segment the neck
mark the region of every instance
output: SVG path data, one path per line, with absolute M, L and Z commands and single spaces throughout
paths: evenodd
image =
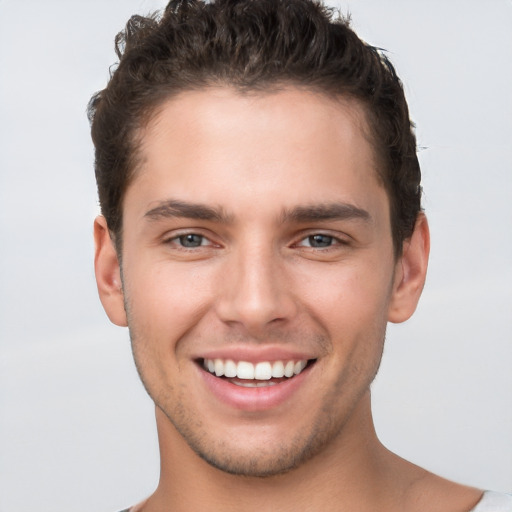
M 144 511 L 169 510 L 176 512 L 205 509 L 211 512 L 219 511 L 226 512 L 243 510 L 303 510 L 306 503 L 309 510 L 332 510 L 335 503 L 337 510 L 384 510 L 383 504 L 392 501 L 397 488 L 390 484 L 390 469 L 396 465 L 396 457 L 385 449 L 377 439 L 371 415 L 369 391 L 359 403 L 350 418 L 333 441 L 320 452 L 297 468 L 281 475 L 261 478 L 232 475 L 211 466 L 192 451 L 162 412 L 157 409 L 157 420 L 161 458 L 161 478 L 157 490 L 144 507 Z

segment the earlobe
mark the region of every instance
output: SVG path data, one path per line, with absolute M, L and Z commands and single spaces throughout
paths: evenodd
M 124 305 L 124 298 L 122 286 L 120 266 L 116 251 L 107 226 L 106 220 L 103 216 L 99 216 L 95 219 L 94 226 L 95 254 L 95 271 L 97 286 L 101 302 L 110 320 L 115 324 L 121 326 L 127 326 L 127 320 Z
M 404 242 L 402 255 L 396 263 L 395 280 L 393 287 L 393 292 L 390 304 L 388 316 L 389 321 L 395 323 L 400 323 L 405 321 L 413 314 L 415 310 L 422 292 L 426 277 L 430 245 L 430 237 L 427 219 L 423 213 L 419 213 L 411 238 Z

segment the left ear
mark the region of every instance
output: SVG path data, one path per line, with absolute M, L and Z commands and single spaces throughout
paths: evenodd
M 403 243 L 403 247 L 402 254 L 396 264 L 392 296 L 389 308 L 388 317 L 389 322 L 400 323 L 406 321 L 414 312 L 416 308 L 425 283 L 430 246 L 430 237 L 427 219 L 423 213 L 420 213 L 417 218 L 412 236 Z

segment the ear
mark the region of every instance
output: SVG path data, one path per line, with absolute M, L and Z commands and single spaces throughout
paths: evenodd
M 106 220 L 103 216 L 99 216 L 95 219 L 94 226 L 95 254 L 94 264 L 97 286 L 101 302 L 110 320 L 115 324 L 121 326 L 127 326 L 127 320 L 124 305 L 124 298 L 122 286 L 120 267 L 116 251 L 107 226 Z
M 414 312 L 416 308 L 425 283 L 428 261 L 430 246 L 430 237 L 427 219 L 423 213 L 420 213 L 417 218 L 412 236 L 404 242 L 402 254 L 396 264 L 393 291 L 388 314 L 388 321 L 395 323 L 400 323 L 406 321 Z

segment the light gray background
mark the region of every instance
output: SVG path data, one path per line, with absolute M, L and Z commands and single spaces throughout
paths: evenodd
M 62 1 L 0 0 L 0 512 L 55 512 L 116 511 L 140 499 L 152 491 L 158 479 L 158 456 L 152 406 L 139 383 L 131 359 L 127 331 L 110 325 L 97 298 L 93 275 L 92 222 L 97 210 L 90 138 L 84 109 L 91 94 L 106 85 L 108 66 L 114 62 L 113 37 L 132 13 L 145 13 L 164 5 L 156 0 Z M 375 419 L 381 439 L 397 453 L 444 476 L 485 488 L 512 491 L 512 2 L 508 0 L 474 1 L 349 0 L 341 5 L 352 12 L 354 26 L 368 42 L 387 49 L 405 83 L 420 146 L 424 177 L 425 205 L 432 229 L 432 254 L 427 286 L 417 314 L 408 324 L 390 327 L 382 370 L 374 386 Z

